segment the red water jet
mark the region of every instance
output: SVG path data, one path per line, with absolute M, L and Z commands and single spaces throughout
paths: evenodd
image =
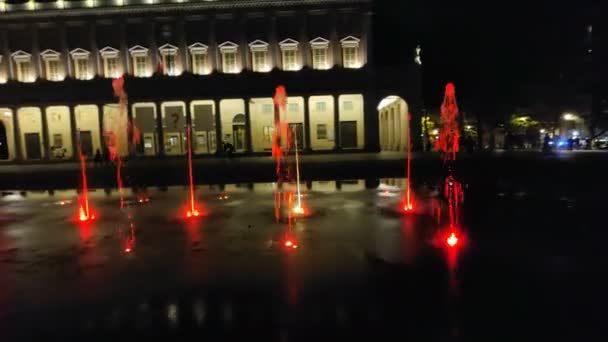
M 459 110 L 456 101 L 454 84 L 450 83 L 446 84 L 444 99 L 441 108 L 440 133 L 435 147 L 444 154 L 444 160 L 455 160 L 456 154 L 459 150 L 459 134 L 458 121 L 457 121 Z
M 274 129 L 272 143 L 272 157 L 276 159 L 276 172 L 279 182 L 281 182 L 283 177 L 282 175 L 281 166 L 283 151 L 281 144 L 283 135 L 286 135 L 286 128 L 282 127 L 286 124 L 282 120 L 283 113 L 285 113 L 287 104 L 287 96 L 285 87 L 281 85 L 276 87 L 275 94 L 273 97 L 273 101 L 275 106 L 274 121 Z
M 80 150 L 79 152 L 80 158 L 81 178 L 82 190 L 82 194 L 79 202 L 78 217 L 78 221 L 84 222 L 95 219 L 95 215 L 91 212 L 89 204 L 88 193 L 88 186 L 86 172 L 86 162 L 85 157 Z
M 201 215 L 200 211 L 196 207 L 195 201 L 193 173 L 192 166 L 191 129 L 191 126 L 189 123 L 187 126 L 187 142 L 188 164 L 189 186 L 189 202 L 188 209 L 186 215 L 188 218 L 193 217 L 197 217 Z

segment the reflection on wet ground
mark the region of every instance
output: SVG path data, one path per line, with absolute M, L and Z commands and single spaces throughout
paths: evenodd
M 90 191 L 89 199 L 99 219 L 89 223 L 76 223 L 77 191 L 3 192 L 0 198 L 0 318 L 6 327 L 3 339 L 42 337 L 97 337 L 117 334 L 123 337 L 194 336 L 239 339 L 246 337 L 281 341 L 358 337 L 386 339 L 414 337 L 429 340 L 465 340 L 471 337 L 516 337 L 526 330 L 543 331 L 550 327 L 563 336 L 574 335 L 572 310 L 581 310 L 589 299 L 582 295 L 573 300 L 571 291 L 579 292 L 585 269 L 593 267 L 588 255 L 602 251 L 589 235 L 598 219 L 581 197 L 573 195 L 549 196 L 516 188 L 471 190 L 463 183 L 465 200 L 459 215 L 457 248 L 448 247 L 450 212 L 443 195 L 443 185 L 416 184 L 416 212 L 402 213 L 404 179 L 304 182 L 302 200 L 309 215 L 297 217 L 277 206 L 277 193 L 289 194 L 293 191 L 287 183 L 281 190 L 271 183 L 208 185 L 197 187 L 197 202 L 208 215 L 187 220 L 182 213 L 189 193 L 187 187 L 133 189 L 125 195 L 126 207 L 120 211 L 118 193 L 112 189 Z M 578 238 L 585 242 L 585 251 L 573 247 L 567 232 L 578 228 Z M 294 198 L 279 195 L 279 204 Z

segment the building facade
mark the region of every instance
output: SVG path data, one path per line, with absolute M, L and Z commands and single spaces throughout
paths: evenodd
M 15 0 L 0 2 L 0 161 L 7 162 L 70 160 L 77 158 L 79 148 L 88 156 L 105 149 L 106 141 L 124 141 L 119 146 L 121 155 L 178 156 L 186 154 L 186 127 L 190 122 L 193 132 L 193 151 L 195 155 L 216 155 L 228 141 L 238 154 L 267 154 L 271 151 L 274 113 L 273 94 L 276 86 L 285 85 L 288 95 L 286 119 L 297 135 L 302 150 L 309 153 L 320 152 L 405 150 L 409 88 L 414 82 L 404 80 L 412 77 L 419 58 L 405 61 L 403 70 L 384 71 L 374 66 L 372 50 L 373 4 L 372 0 L 262 0 L 171 1 L 147 0 L 25 1 Z M 125 89 L 128 95 L 128 113 L 122 115 L 112 89 L 112 79 L 125 75 Z M 130 121 L 140 134 L 135 140 L 127 131 Z M 389 95 L 402 97 L 400 102 L 381 100 Z M 116 134 L 115 139 L 107 139 L 107 134 Z M 381 137 L 390 132 L 390 138 Z

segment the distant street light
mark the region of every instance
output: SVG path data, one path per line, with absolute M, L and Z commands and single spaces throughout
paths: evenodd
M 546 132 L 546 130 L 544 129 L 540 129 L 540 134 L 545 134 Z
M 574 114 L 569 113 L 565 113 L 563 116 L 563 119 L 566 121 L 576 121 L 578 118 L 578 116 Z

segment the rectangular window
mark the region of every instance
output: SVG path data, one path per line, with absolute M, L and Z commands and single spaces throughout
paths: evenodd
M 163 55 L 163 62 L 164 74 L 167 75 L 175 75 L 176 73 L 176 60 L 175 55 L 167 54 L 168 55 Z
M 284 50 L 282 53 L 283 60 L 282 61 L 283 65 L 283 69 L 289 71 L 294 71 L 298 69 L 297 60 L 296 50 Z
M 117 78 L 118 76 L 118 62 L 116 57 L 107 57 L 103 59 L 104 61 L 104 76 L 107 78 Z
M 62 134 L 53 134 L 53 147 L 58 148 L 64 147 L 63 146 L 63 139 Z
M 354 109 L 354 105 L 352 101 L 344 101 L 343 104 L 343 110 L 348 111 L 353 111 Z
M 314 69 L 323 70 L 328 68 L 327 57 L 327 48 L 315 48 L 311 51 L 313 51 L 313 67 Z
M 207 73 L 208 57 L 206 53 L 194 53 L 196 54 L 192 54 L 192 71 L 193 73 L 198 75 L 202 75 Z
M 316 102 L 316 111 L 319 112 L 325 112 L 326 110 L 326 103 L 324 102 Z
M 299 110 L 299 105 L 296 103 L 292 103 L 290 104 L 289 105 L 289 109 L 288 107 L 289 112 L 298 112 Z
M 59 72 L 59 60 L 47 60 L 46 63 L 46 78 L 49 80 L 54 81 L 58 81 L 60 77 Z
M 344 48 L 343 49 L 343 66 L 346 68 L 358 68 L 359 66 L 358 55 L 358 48 L 354 47 L 346 47 Z
M 263 72 L 268 71 L 267 55 L 267 51 L 254 51 L 252 52 L 253 64 L 253 71 L 258 72 Z
M 263 104 L 262 108 L 262 112 L 267 114 L 269 113 L 273 113 L 273 104 Z
M 19 61 L 16 63 L 17 71 L 17 80 L 21 82 L 28 82 L 32 81 L 32 66 L 31 61 L 27 60 L 29 61 Z
M 317 134 L 317 139 L 327 139 L 327 125 L 325 124 L 317 124 L 316 128 Z
M 263 137 L 264 141 L 269 142 L 271 142 L 274 131 L 274 127 L 272 126 L 264 126 L 263 129 Z
M 236 73 L 236 53 L 234 52 L 223 52 L 222 57 L 223 63 L 222 68 L 225 73 Z
M 79 59 L 75 59 L 74 64 L 75 62 L 74 69 L 74 77 L 81 80 L 88 79 L 89 75 L 88 68 L 88 59 L 84 58 L 77 58 Z
M 148 75 L 148 60 L 147 56 L 135 56 L 134 59 L 134 72 L 135 76 L 140 77 L 147 77 Z

